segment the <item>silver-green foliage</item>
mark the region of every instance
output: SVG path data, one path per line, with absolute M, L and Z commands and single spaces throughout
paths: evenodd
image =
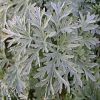
M 64 85 L 67 90 L 68 93 L 70 93 L 71 87 L 71 85 L 75 85 L 75 87 L 79 86 L 82 87 L 82 80 L 83 80 L 85 76 L 87 80 L 90 79 L 93 81 L 96 81 L 95 77 L 93 76 L 93 72 L 94 73 L 92 69 L 98 65 L 95 63 L 93 63 L 93 58 L 94 60 L 95 56 L 92 50 L 96 45 L 98 41 L 96 37 L 94 37 L 94 33 L 92 31 L 99 27 L 96 24 L 97 18 L 94 14 L 90 14 L 90 12 L 87 12 L 85 16 L 85 14 L 79 11 L 79 16 L 74 16 L 71 2 L 61 2 L 55 3 L 51 2 L 50 7 L 47 11 L 38 7 L 33 4 L 29 3 L 29 0 L 21 0 L 17 2 L 13 0 L 13 3 L 11 3 L 7 7 L 7 4 L 5 4 L 0 13 L 4 13 L 5 18 L 0 15 L 0 19 L 3 19 L 1 23 L 1 32 L 3 32 L 7 34 L 7 38 L 12 38 L 7 41 L 9 43 L 7 48 L 8 48 L 10 55 L 11 53 L 11 58 L 8 59 L 6 56 L 0 56 L 0 68 L 3 68 L 4 66 L 3 62 L 7 64 L 10 64 L 10 67 L 8 67 L 6 72 L 2 80 L 6 85 L 8 90 L 15 91 L 15 89 L 19 96 L 23 93 L 27 95 L 27 91 L 29 76 L 30 71 L 32 67 L 36 67 L 37 71 L 33 78 L 36 78 L 40 81 L 35 85 L 38 87 L 44 87 L 45 89 L 45 97 L 52 94 L 53 95 L 57 93 L 61 93 L 63 86 Z M 73 79 L 70 84 L 70 82 L 68 78 L 69 72 L 71 77 L 73 75 Z M 3 44 L 4 38 L 2 39 L 1 37 L 1 41 L 0 48 L 3 49 L 1 46 Z M 15 4 L 16 4 L 15 9 L 11 8 L 10 9 L 9 6 L 11 7 Z M 9 11 L 9 8 L 10 10 L 15 12 L 14 13 Z M 4 54 L 0 52 L 0 55 Z M 5 54 L 5 51 L 1 51 L 4 52 Z

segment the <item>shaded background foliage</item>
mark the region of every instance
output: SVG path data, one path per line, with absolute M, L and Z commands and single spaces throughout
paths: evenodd
M 1 100 L 6 99 L 16 100 L 23 99 L 27 99 L 33 100 L 33 98 L 37 100 L 41 100 L 41 99 L 45 100 L 44 97 L 46 94 L 46 98 L 48 93 L 50 100 L 87 100 L 100 100 L 100 65 L 99 67 L 100 61 L 100 50 L 98 42 L 95 37 L 100 38 L 100 27 L 97 27 L 94 23 L 100 25 L 99 19 L 94 19 L 97 17 L 94 15 L 98 15 L 98 18 L 100 17 L 100 4 L 99 0 L 66 0 L 68 7 L 69 5 L 73 8 L 71 13 L 67 6 L 67 11 L 69 10 L 68 17 L 65 12 L 64 18 L 62 16 L 63 21 L 66 16 L 70 19 L 67 22 L 66 26 L 64 22 L 60 23 L 60 26 L 56 24 L 55 19 L 54 20 L 50 18 L 50 14 L 57 17 L 57 12 L 55 6 L 60 0 L 53 0 L 54 3 L 50 4 L 51 0 L 16 0 L 0 0 L 0 57 L 0 72 Z M 60 60 L 65 60 L 61 58 L 64 51 L 64 44 L 62 41 L 70 43 L 70 41 L 64 40 L 64 36 L 68 39 L 72 39 L 72 40 L 76 41 L 74 37 L 70 35 L 67 37 L 65 33 L 70 33 L 74 31 L 78 30 L 78 35 L 73 34 L 78 40 L 78 42 L 82 43 L 78 36 L 82 36 L 84 42 L 86 46 L 79 46 L 78 48 L 77 42 L 73 45 L 69 45 L 71 51 L 67 57 L 68 60 L 71 59 L 71 61 L 76 60 L 76 65 L 81 64 L 81 67 L 86 65 L 84 70 L 85 74 L 83 73 L 81 68 L 75 66 L 80 73 L 76 72 L 80 75 L 83 74 L 81 79 L 75 74 L 70 75 L 72 71 L 74 72 L 73 67 L 68 73 L 68 84 L 65 83 L 64 79 L 65 76 L 64 71 L 60 72 L 61 68 L 60 70 L 58 66 L 55 71 L 51 69 L 53 65 L 52 59 L 56 61 L 59 67 L 59 59 Z M 43 79 L 41 76 L 46 73 L 45 78 L 51 75 L 48 80 L 47 84 L 52 77 L 50 71 L 56 73 L 52 81 L 55 81 L 56 75 L 60 78 L 57 78 L 62 81 L 62 88 L 60 88 L 60 84 L 57 88 L 63 92 L 56 91 L 58 92 L 54 95 L 54 89 L 53 91 L 54 84 L 53 87 L 50 81 L 50 87 L 45 95 L 45 91 L 44 91 L 46 84 L 41 80 Z M 40 20 L 42 24 L 39 27 L 39 21 L 34 16 L 35 12 L 39 14 L 44 14 L 43 18 L 44 20 Z M 90 59 L 88 57 L 92 51 L 92 57 L 94 57 L 93 51 L 96 55 L 95 59 L 91 59 L 92 63 L 84 63 Z M 44 44 L 41 43 L 42 39 L 37 33 L 41 33 L 41 30 L 44 34 L 45 39 L 46 37 L 46 41 L 43 41 Z M 76 22 L 79 17 L 79 22 L 84 26 L 77 26 Z M 83 25 L 86 20 L 88 21 L 88 28 Z M 72 26 L 64 28 L 68 25 L 68 23 L 76 23 L 75 25 L 71 24 Z M 35 87 L 37 82 L 41 82 L 37 85 L 45 85 L 41 87 Z M 40 66 L 46 67 L 50 70 L 45 69 L 44 71 Z M 58 54 L 55 47 L 59 45 L 58 52 Z M 32 4 L 36 3 L 35 9 Z M 59 33 L 56 37 L 55 31 Z M 93 48 L 89 50 L 92 44 Z M 73 60 L 73 54 L 76 57 Z M 44 28 L 44 30 L 41 29 L 42 25 Z M 70 95 L 68 92 L 70 87 Z M 60 3 L 57 5 L 61 7 Z M 79 62 L 84 61 L 83 64 Z M 26 91 L 22 92 L 24 88 Z M 38 7 L 41 8 L 40 12 Z M 61 35 L 60 31 L 64 34 Z M 82 84 L 83 83 L 83 87 L 80 87 Z M 56 11 L 56 14 L 52 12 Z M 48 44 L 52 42 L 54 44 Z M 70 29 L 73 27 L 74 30 Z M 75 78 L 76 80 L 78 83 L 75 82 Z M 49 26 L 51 24 L 52 28 Z M 37 44 L 34 44 L 34 40 L 35 42 Z M 45 8 L 45 11 L 42 9 Z M 67 86 L 67 89 L 64 87 Z M 65 0 L 61 1 L 61 2 L 65 1 Z M 89 24 L 93 23 L 92 25 Z M 29 26 L 32 25 L 32 27 Z M 70 86 L 67 85 L 70 84 Z M 73 49 L 76 48 L 78 49 Z M 76 79 L 75 76 L 76 75 Z

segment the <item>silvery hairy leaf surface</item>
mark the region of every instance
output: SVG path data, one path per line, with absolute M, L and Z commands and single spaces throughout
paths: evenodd
M 22 99 L 27 100 L 28 96 L 29 83 L 30 77 L 30 73 L 32 73 L 32 80 L 39 80 L 35 82 L 35 89 L 43 88 L 44 92 L 43 98 L 48 98 L 57 94 L 61 94 L 63 90 L 63 86 L 66 89 L 67 93 L 71 93 L 74 89 L 82 88 L 84 84 L 84 80 L 90 80 L 96 83 L 96 77 L 95 72 L 93 69 L 97 67 L 99 63 L 93 62 L 96 57 L 95 52 L 94 54 L 93 49 L 100 43 L 98 39 L 92 31 L 99 31 L 99 27 L 97 24 L 98 16 L 91 12 L 83 10 L 81 9 L 79 12 L 79 6 L 86 1 L 82 0 L 76 0 L 75 2 L 72 0 L 66 0 L 62 1 L 58 0 L 60 2 L 50 2 L 46 4 L 44 8 L 39 7 L 36 3 L 32 3 L 32 0 L 3 0 L 5 1 L 0 0 L 0 74 L 2 77 L 0 75 L 0 97 L 7 96 L 7 98 L 10 98 L 11 94 L 9 94 L 14 92 L 14 95 Z M 95 3 L 95 0 L 90 1 Z M 35 73 L 33 75 L 32 69 Z M 68 78 L 72 78 L 71 80 Z M 2 88 L 4 89 L 2 92 Z M 6 99 L 9 100 L 11 99 Z

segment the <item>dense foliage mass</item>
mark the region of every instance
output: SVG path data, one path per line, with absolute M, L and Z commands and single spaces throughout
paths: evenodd
M 100 50 L 99 46 L 100 30 L 99 21 L 100 15 L 100 2 L 93 0 L 0 0 L 0 100 L 99 100 L 100 98 L 100 65 L 99 67 L 100 61 Z

